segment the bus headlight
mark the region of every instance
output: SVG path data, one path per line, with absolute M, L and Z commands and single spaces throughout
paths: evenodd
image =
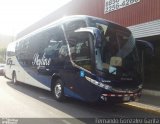
M 110 86 L 106 84 L 102 83 L 90 78 L 90 77 L 85 76 L 86 80 L 87 80 L 93 84 L 97 86 L 107 90 L 112 88 L 110 87 L 112 86 Z
M 140 89 L 142 89 L 143 85 L 141 84 L 137 87 Z
M 105 85 L 105 89 L 108 90 L 106 89 L 111 89 L 111 86 L 107 85 Z

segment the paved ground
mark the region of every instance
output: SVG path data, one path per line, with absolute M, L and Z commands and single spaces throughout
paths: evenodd
M 1 117 L 0 123 L 7 124 L 9 124 L 4 122 L 15 121 L 17 120 L 6 120 L 6 118 L 28 118 L 26 119 L 21 119 L 16 121 L 28 123 L 30 123 L 30 121 L 35 121 L 39 124 L 44 123 L 48 124 L 52 122 L 56 124 L 66 124 L 77 123 L 75 124 L 82 123 L 98 123 L 96 119 L 97 118 L 156 118 L 160 117 L 160 114 L 145 110 L 125 104 L 116 105 L 96 104 L 93 105 L 89 104 L 73 99 L 66 99 L 65 102 L 61 103 L 54 100 L 49 92 L 44 90 L 23 84 L 15 85 L 13 85 L 11 81 L 1 76 L 0 77 L 0 119 Z M 34 118 L 48 118 L 46 119 L 33 119 Z M 62 118 L 60 119 L 54 119 L 56 118 Z M 75 119 L 70 119 L 73 118 Z M 88 119 L 91 118 L 93 119 Z
M 146 104 L 147 103 L 149 105 L 153 105 L 159 107 L 160 107 L 160 96 L 156 96 L 145 94 L 143 94 L 139 102 L 142 103 Z

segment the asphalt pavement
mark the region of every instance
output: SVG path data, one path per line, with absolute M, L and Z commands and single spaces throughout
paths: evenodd
M 139 101 L 137 102 L 141 103 L 154 106 L 156 107 L 160 107 L 160 96 L 156 96 L 147 94 L 142 94 L 142 95 Z
M 143 109 L 141 110 L 152 112 L 150 113 L 155 113 L 160 114 L 160 96 L 156 96 L 149 94 L 151 95 L 147 94 L 142 94 L 141 99 L 140 97 L 139 101 L 135 102 L 124 103 L 127 105 L 138 108 L 139 109 Z
M 13 85 L 11 81 L 1 76 L 0 77 L 0 119 L 1 117 L 0 123 L 7 124 L 11 121 L 12 122 L 18 123 L 17 121 L 24 124 L 27 124 L 35 121 L 39 124 L 51 124 L 51 122 L 57 124 L 70 124 L 74 123 L 78 124 L 87 123 L 99 123 L 98 119 L 102 119 L 111 118 L 111 119 L 118 118 L 159 118 L 160 116 L 160 112 L 144 108 L 143 106 L 148 105 L 147 108 L 154 107 L 159 108 L 159 97 L 155 97 L 147 95 L 143 95 L 139 102 L 130 102 L 125 104 L 111 105 L 99 103 L 97 104 L 90 104 L 77 100 L 71 98 L 67 98 L 64 102 L 57 102 L 52 96 L 50 92 L 31 86 L 21 83 L 17 85 Z M 138 107 L 137 103 L 141 105 L 141 107 Z M 6 120 L 11 118 L 16 120 Z

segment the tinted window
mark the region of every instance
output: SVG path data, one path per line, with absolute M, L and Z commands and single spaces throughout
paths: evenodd
M 32 65 L 39 68 L 41 66 L 49 66 L 54 64 L 54 65 L 58 64 L 62 64 L 63 61 L 67 55 L 67 49 L 65 51 L 65 55 L 63 55 L 63 52 L 62 52 L 64 48 L 67 48 L 66 45 L 67 47 L 65 40 L 63 32 L 61 28 L 62 27 L 54 27 L 49 29 L 48 29 L 38 34 L 30 39 L 31 43 L 31 51 L 32 56 L 31 57 L 32 61 Z
M 75 29 L 76 30 L 80 28 L 86 27 L 86 25 L 85 21 L 81 20 L 77 20 L 75 21 L 70 22 L 66 24 L 65 25 L 65 31 L 69 45 L 70 49 L 71 57 L 74 63 L 90 71 L 92 70 L 91 67 L 91 63 L 90 46 L 89 37 L 90 37 L 88 33 L 75 33 Z
M 61 60 L 65 58 L 68 54 L 67 53 L 67 47 L 62 29 L 60 28 L 62 27 L 55 27 L 48 29 L 33 35 L 30 37 L 18 43 L 16 49 L 17 56 L 20 62 L 22 62 L 23 65 L 28 66 L 33 66 L 37 68 L 39 68 L 43 66 L 50 66 L 51 64 L 58 63 L 58 60 L 61 59 Z
M 89 37 L 90 37 L 88 33 L 70 33 L 69 37 L 68 38 L 69 45 L 70 49 L 71 57 L 73 61 L 74 62 L 78 65 L 90 71 L 91 71 L 91 60 L 90 43 L 89 39 L 90 41 Z

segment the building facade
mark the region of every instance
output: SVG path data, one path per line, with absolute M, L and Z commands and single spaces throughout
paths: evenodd
M 154 44 L 155 50 L 155 56 L 151 58 L 145 57 L 145 67 L 144 65 L 145 75 L 144 84 L 147 89 L 151 89 L 160 90 L 160 57 L 160 0 L 72 0 L 72 1 L 60 8 L 55 11 L 44 18 L 40 20 L 36 23 L 30 26 L 21 32 L 17 35 L 17 39 L 33 31 L 54 21 L 64 16 L 73 15 L 89 15 L 98 17 L 106 19 L 117 23 L 123 26 L 127 27 L 132 31 L 135 38 L 143 40 L 146 40 Z

